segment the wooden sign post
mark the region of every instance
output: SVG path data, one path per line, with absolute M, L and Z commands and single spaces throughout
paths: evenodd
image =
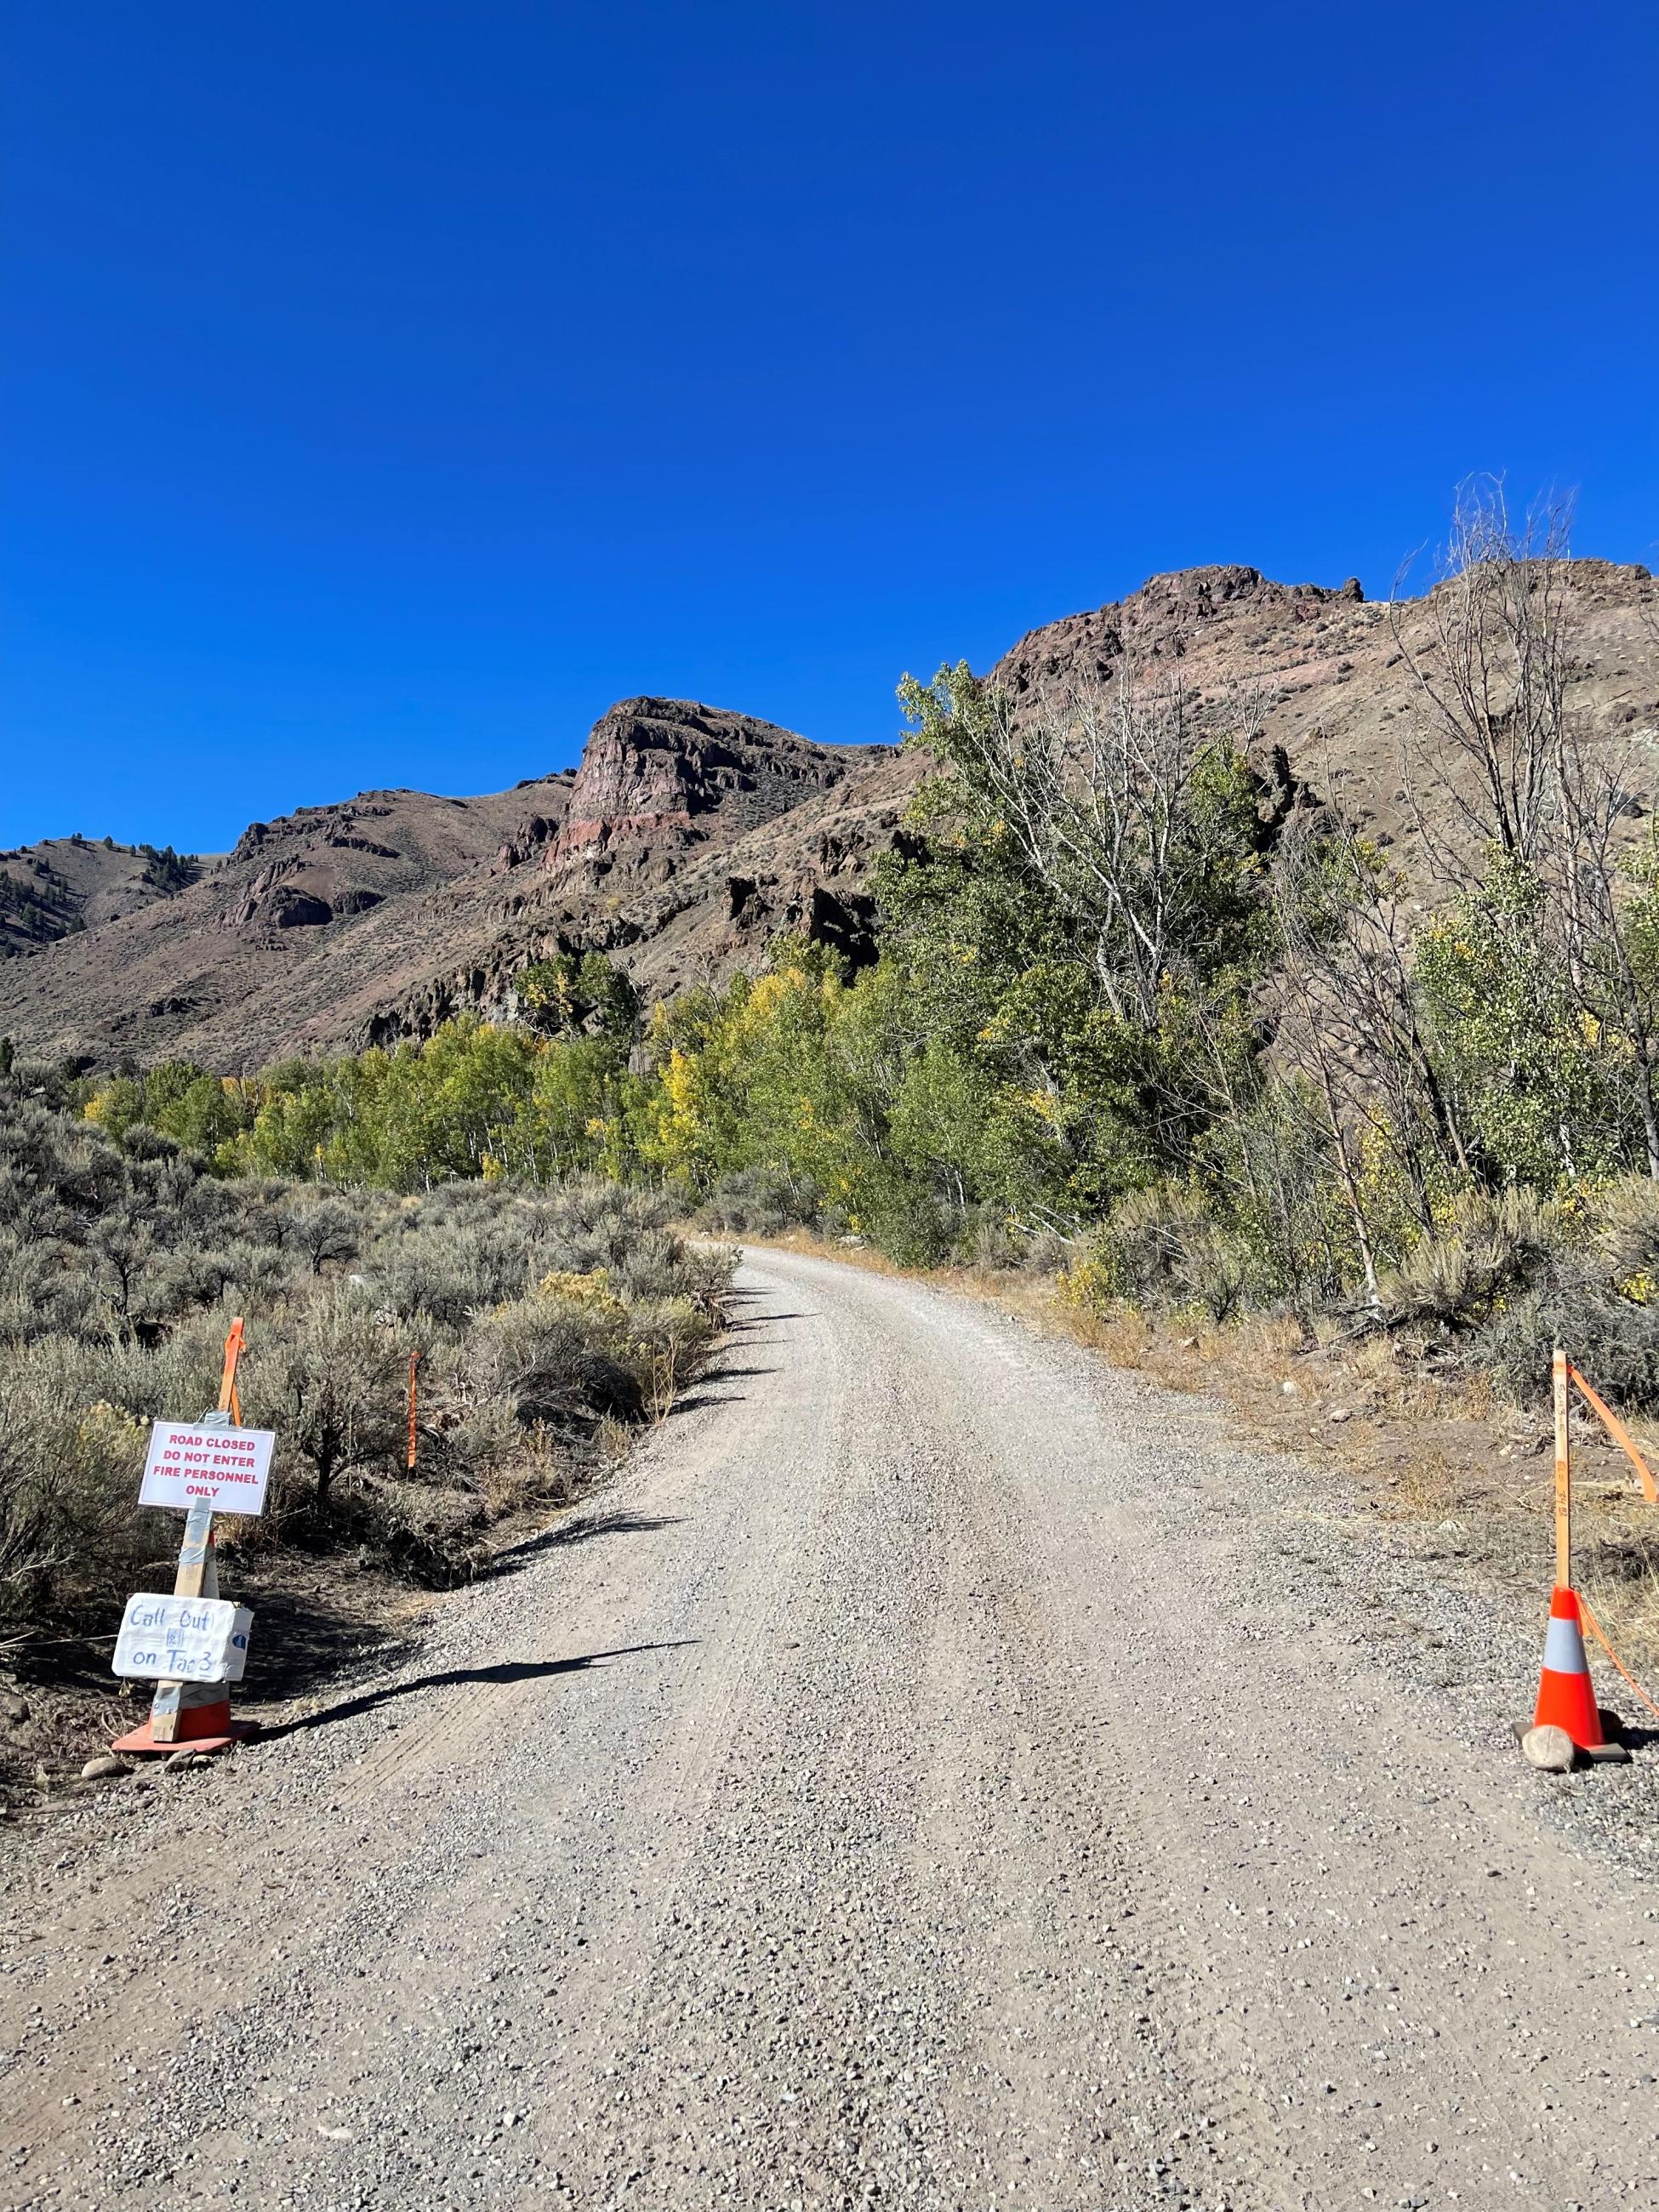
M 417 1453 L 417 1372 L 421 1354 L 418 1349 L 410 1352 L 409 1365 L 407 1470 L 412 1472 L 416 1471 Z
M 244 1321 L 235 1318 L 227 1336 L 217 1407 L 188 1428 L 158 1422 L 149 1455 L 141 1502 L 185 1506 L 186 1518 L 173 1592 L 179 1599 L 219 1601 L 213 1525 L 215 1508 L 224 1498 L 256 1513 L 261 1510 L 272 1438 L 261 1431 L 215 1445 L 213 1435 L 241 1426 L 236 1375 L 245 1340 Z M 219 1748 L 251 1732 L 247 1725 L 231 1722 L 228 1683 L 165 1679 L 157 1682 L 147 1724 L 116 1741 L 117 1751 L 165 1751 L 186 1744 L 200 1749 Z M 193 1724 L 184 1717 L 199 1711 Z
M 218 1589 L 212 1528 L 213 1508 L 205 1500 L 190 1506 L 174 1582 L 174 1595 L 180 1597 L 218 1599 Z M 187 1692 L 202 1686 L 165 1680 L 157 1685 L 152 1701 L 149 1726 L 151 1736 L 157 1744 L 172 1744 L 178 1740 L 180 1717 Z

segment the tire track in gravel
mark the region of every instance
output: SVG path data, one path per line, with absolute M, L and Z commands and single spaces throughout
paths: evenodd
M 213 1770 L 96 1800 L 17 1863 L 0 1929 L 0 2202 L 17 2211 L 181 2203 L 301 2212 L 575 2204 L 599 2212 L 905 2205 L 923 2212 L 1123 2212 L 1530 2203 L 1559 2208 L 1659 2201 L 1652 2089 L 1659 2022 L 1649 1907 L 1618 1863 L 1584 1854 L 1639 1772 L 1550 1786 L 1523 1774 L 1500 1727 L 1513 1655 L 1480 1607 L 1437 1587 L 1309 1470 L 1230 1447 L 1207 1410 L 927 1287 L 770 1251 L 749 1259 L 726 1375 L 648 1443 L 587 1526 L 441 1607 L 421 1660 L 343 1709 Z M 1396 1624 L 1427 1611 L 1469 1680 L 1453 1709 L 1425 1693 Z

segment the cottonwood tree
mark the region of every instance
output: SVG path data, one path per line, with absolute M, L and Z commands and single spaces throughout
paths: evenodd
M 1601 1043 L 1607 1079 L 1626 1097 L 1639 1129 L 1644 1164 L 1650 1178 L 1659 1182 L 1659 1099 L 1655 1063 L 1659 1060 L 1659 836 L 1652 828 L 1633 846 L 1622 827 L 1633 805 L 1626 763 L 1585 759 L 1580 753 L 1571 759 L 1564 785 L 1564 833 L 1561 872 L 1572 890 L 1563 908 L 1569 931 L 1565 962 L 1583 1033 Z
M 1062 710 L 1017 720 L 1005 695 L 976 682 L 963 663 L 926 688 L 908 678 L 899 695 L 917 726 L 916 739 L 947 769 L 951 783 L 943 804 L 958 805 L 991 843 L 1003 842 L 1086 945 L 1101 995 L 1116 1017 L 1150 1032 L 1163 1021 L 1166 980 L 1177 966 L 1221 966 L 1243 951 L 1241 937 L 1261 902 L 1255 864 L 1261 842 L 1255 786 L 1241 742 L 1202 726 L 1193 700 L 1178 679 L 1125 669 L 1109 690 L 1080 690 Z
M 1634 763 L 1592 746 L 1568 696 L 1577 651 L 1571 564 L 1571 501 L 1547 501 L 1518 523 L 1510 518 L 1501 479 L 1475 478 L 1461 489 L 1438 582 L 1425 604 L 1428 637 L 1420 638 L 1397 601 L 1392 611 L 1395 638 L 1415 679 L 1421 714 L 1407 760 L 1407 788 L 1427 854 L 1443 881 L 1461 888 L 1466 912 L 1487 927 L 1484 1010 L 1470 1000 L 1470 1022 L 1490 1028 L 1493 1006 L 1547 1001 L 1561 1012 L 1554 1025 L 1563 1072 L 1552 1140 L 1559 1175 L 1578 1174 L 1592 1153 L 1617 1154 L 1616 1132 L 1601 1145 L 1584 1122 L 1595 1094 L 1620 1098 L 1649 1177 L 1659 1181 L 1659 852 L 1651 835 L 1632 848 Z M 1524 1023 L 1516 1028 L 1516 1052 L 1528 1057 Z M 1518 1060 L 1508 1069 L 1509 1089 L 1523 1079 Z M 1497 1060 L 1485 1073 L 1504 1080 Z
M 1178 679 L 1157 670 L 1123 669 L 1110 687 L 1079 691 L 1059 710 L 1025 719 L 961 665 L 925 686 L 907 680 L 899 694 L 938 772 L 923 785 L 915 816 L 922 848 L 884 869 L 878 884 L 889 941 L 914 978 L 917 1018 L 993 1078 L 982 1158 L 1030 1223 L 1059 1229 L 1137 1183 L 1180 1167 L 1215 1113 L 1218 1088 L 1244 1093 L 1255 1040 L 1247 995 L 1268 947 L 1265 862 L 1282 811 L 1246 756 L 1247 714 L 1202 713 Z

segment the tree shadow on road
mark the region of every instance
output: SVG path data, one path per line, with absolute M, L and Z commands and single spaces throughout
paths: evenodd
M 771 1322 L 819 1318 L 817 1311 L 785 1310 L 746 1313 L 729 1313 L 726 1325 L 728 1333 L 764 1326 Z M 726 1292 L 727 1307 L 764 1304 L 767 1293 L 755 1291 L 736 1290 Z
M 694 1646 L 700 1639 L 693 1638 L 584 1654 L 557 1661 L 498 1662 L 481 1668 L 453 1669 L 376 1688 L 318 1711 L 285 1722 L 260 1726 L 258 1741 L 264 1743 L 348 1719 L 409 1695 L 459 1686 L 505 1685 L 586 1671 L 606 1661 Z
M 722 1394 L 710 1387 L 737 1380 L 764 1377 L 780 1371 L 773 1367 L 724 1364 L 704 1371 L 697 1376 L 695 1387 L 687 1394 L 674 1400 L 669 1409 L 669 1419 L 709 1407 L 744 1403 L 746 1394 L 738 1390 Z

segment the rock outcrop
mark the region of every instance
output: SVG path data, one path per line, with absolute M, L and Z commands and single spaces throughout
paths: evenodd
M 24 1047 L 100 1063 L 185 1055 L 226 1073 L 249 1072 L 286 1053 L 396 1045 L 465 1011 L 511 1018 L 523 967 L 556 951 L 604 950 L 623 962 L 648 998 L 758 962 L 779 930 L 801 929 L 859 960 L 872 952 L 873 903 L 866 885 L 874 855 L 891 840 L 918 763 L 890 747 L 829 748 L 765 722 L 692 702 L 641 698 L 620 702 L 593 726 L 580 766 L 485 798 L 459 799 L 386 791 L 250 825 L 229 856 L 164 908 L 137 912 L 0 974 L 0 1029 Z
M 1177 677 L 1198 714 L 1250 733 L 1267 767 L 1277 755 L 1289 775 L 1342 800 L 1426 886 L 1430 873 L 1406 792 L 1408 757 L 1422 787 L 1422 744 L 1438 743 L 1407 662 L 1430 645 L 1433 607 L 1427 598 L 1392 605 L 1367 604 L 1356 580 L 1335 587 L 1275 583 L 1251 567 L 1220 565 L 1157 576 L 1122 600 L 1043 626 L 1024 637 L 988 672 L 1021 715 L 1068 714 L 1089 695 L 1108 694 L 1126 669 L 1152 683 Z M 1646 799 L 1655 781 L 1654 748 L 1659 741 L 1659 587 L 1644 568 L 1586 560 L 1572 563 L 1570 599 L 1577 650 L 1567 706 L 1590 741 L 1614 743 L 1632 756 L 1632 781 Z
M 723 831 L 750 830 L 787 814 L 811 793 L 836 787 L 848 774 L 848 756 L 750 718 L 678 702 L 642 697 L 620 702 L 604 715 L 590 734 L 550 866 L 556 867 L 576 855 L 692 832 L 698 823 L 717 816 Z
M 523 968 L 555 951 L 603 950 L 622 962 L 647 1000 L 757 964 L 779 931 L 801 931 L 859 962 L 873 952 L 872 863 L 896 838 L 921 761 L 890 746 L 830 747 L 753 718 L 690 702 L 637 697 L 616 705 L 592 729 L 580 767 L 477 799 L 381 791 L 249 827 L 233 853 L 199 878 L 0 969 L 0 1030 L 27 1048 L 110 1061 L 184 1054 L 228 1073 L 251 1071 L 283 1053 L 396 1044 L 466 1010 L 511 1018 Z M 1281 586 L 1248 567 L 1212 567 L 1155 578 L 1123 600 L 1034 629 L 989 672 L 1020 715 L 1072 714 L 1081 695 L 1110 691 L 1127 669 L 1178 674 L 1196 713 L 1248 731 L 1282 803 L 1305 783 L 1340 799 L 1413 868 L 1419 864 L 1401 781 L 1402 736 L 1423 726 L 1406 657 L 1427 637 L 1431 610 L 1420 600 L 1394 610 L 1366 605 L 1358 584 Z M 1571 572 L 1577 647 L 1568 704 L 1583 730 L 1632 754 L 1632 814 L 1650 799 L 1659 726 L 1659 589 L 1644 570 L 1585 561 Z

